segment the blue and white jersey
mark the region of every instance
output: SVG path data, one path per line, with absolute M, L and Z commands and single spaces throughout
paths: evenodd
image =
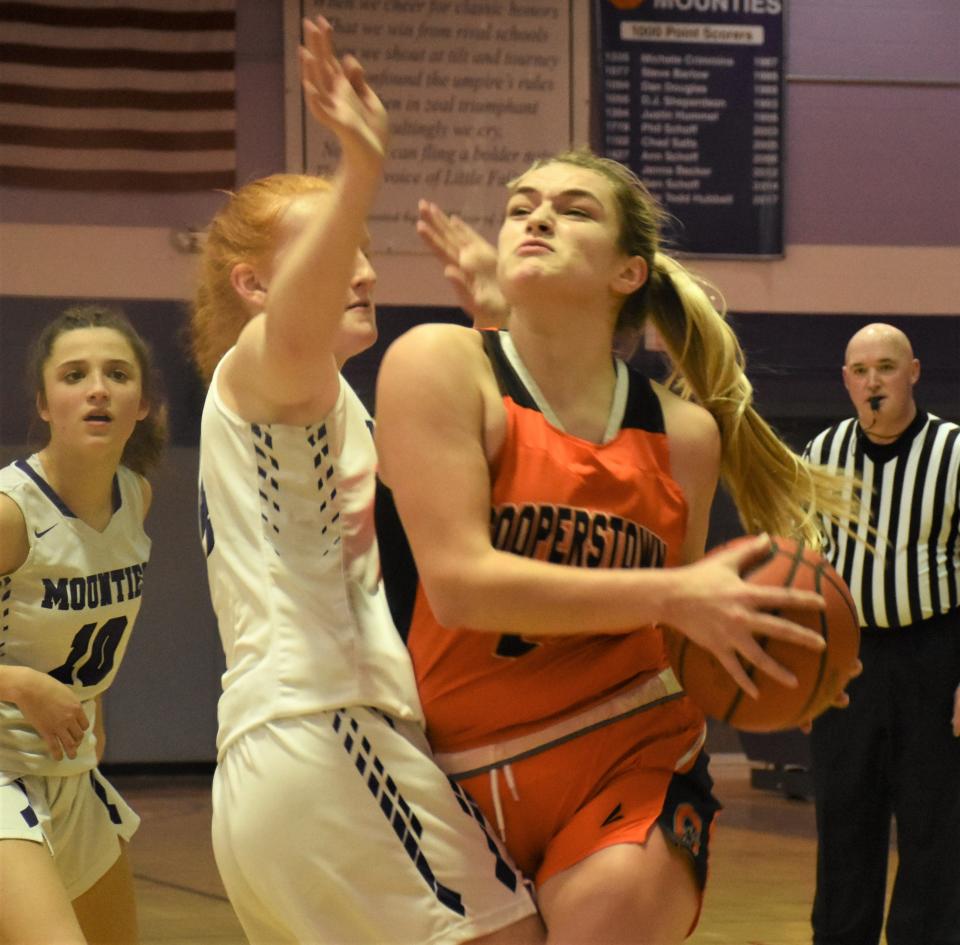
M 121 465 L 114 480 L 113 514 L 107 527 L 100 532 L 75 516 L 44 478 L 38 457 L 32 456 L 0 469 L 0 490 L 17 504 L 26 523 L 29 551 L 25 562 L 13 573 L 0 577 L 0 666 L 26 666 L 49 674 L 71 688 L 83 702 L 90 725 L 74 759 L 53 760 L 42 738 L 26 722 L 16 705 L 0 701 L 0 773 L 68 776 L 95 767 L 94 699 L 112 683 L 123 657 L 141 602 L 143 581 L 151 543 L 143 528 L 144 500 L 140 476 Z
M 371 417 L 342 376 L 337 401 L 327 417 L 312 426 L 249 423 L 225 405 L 217 389 L 222 360 L 211 381 L 202 416 L 200 462 L 200 528 L 207 564 L 210 591 L 226 659 L 219 710 L 218 755 L 241 734 L 269 720 L 358 705 L 378 708 L 399 719 L 422 720 L 410 657 L 393 624 L 382 585 L 374 522 L 376 460 Z

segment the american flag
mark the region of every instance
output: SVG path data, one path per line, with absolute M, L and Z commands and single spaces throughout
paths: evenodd
M 0 2 L 0 186 L 65 191 L 188 192 L 235 186 L 235 0 L 28 0 L 24 2 Z

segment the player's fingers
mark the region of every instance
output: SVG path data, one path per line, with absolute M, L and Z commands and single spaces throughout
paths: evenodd
M 773 614 L 759 612 L 754 615 L 749 627 L 752 634 L 759 636 L 767 636 L 787 642 L 796 644 L 818 652 L 824 650 L 826 646 L 826 642 L 820 634 L 808 628 Z
M 343 58 L 341 64 L 343 72 L 359 98 L 367 104 L 368 99 L 368 95 L 373 94 L 366 82 L 364 69 L 360 62 L 351 54 L 346 54 Z
M 312 96 L 320 96 L 323 83 L 323 75 L 319 63 L 309 50 L 302 46 L 297 50 L 301 66 L 301 83 L 306 93 Z
M 476 236 L 476 231 L 458 216 L 454 214 L 448 217 L 449 226 L 454 236 L 462 244 L 468 242 Z
M 436 205 L 432 205 L 432 223 L 436 231 L 438 239 L 442 240 L 446 251 L 451 258 L 456 258 L 460 248 L 461 242 L 457 227 L 457 218 L 449 216 Z
M 452 257 L 450 252 L 446 244 L 438 235 L 436 231 L 429 222 L 422 220 L 418 220 L 416 224 L 416 231 L 421 238 L 436 256 L 445 261 L 449 261 Z
M 418 200 L 418 213 L 419 221 L 431 228 L 436 228 L 435 219 L 435 205 L 425 199 L 422 198 Z
M 462 269 L 454 264 L 444 267 L 444 275 L 454 286 L 458 291 L 467 292 L 469 288 L 467 279 Z
M 319 39 L 319 32 L 316 26 L 310 20 L 303 20 L 303 41 L 298 50 L 302 73 L 313 74 L 319 71 L 320 65 L 319 59 L 324 55 Z
M 319 119 L 324 119 L 329 111 L 328 102 L 326 98 L 312 82 L 303 77 L 301 83 L 306 100 L 312 114 Z
M 56 761 L 62 760 L 63 756 L 63 752 L 60 741 L 55 735 L 50 734 L 42 736 L 52 758 Z
M 444 212 L 434 203 L 428 200 L 421 199 L 417 203 L 417 214 L 424 225 L 429 227 L 437 237 L 443 236 L 446 229 L 446 221 Z
M 741 655 L 756 667 L 758 671 L 762 672 L 783 686 L 792 689 L 798 687 L 798 681 L 795 675 L 779 663 L 764 650 L 755 639 L 751 639 L 743 643 L 740 649 Z
M 318 37 L 319 30 L 317 25 L 313 20 L 306 18 L 302 18 L 303 41 L 304 45 L 309 48 L 316 44 Z
M 303 85 L 312 84 L 311 77 L 315 68 L 315 64 L 316 60 L 308 50 L 301 45 L 298 49 L 298 57 L 301 68 L 301 81 Z
M 769 557 L 772 551 L 772 542 L 769 535 L 763 534 L 724 550 L 715 553 L 718 559 L 730 561 L 740 574 L 751 565 L 758 563 Z
M 300 58 L 303 71 L 308 75 L 316 87 L 328 87 L 341 68 L 334 54 L 331 35 L 332 29 L 327 21 L 318 16 L 316 24 L 308 20 L 304 20 L 304 42 L 300 49 Z
M 319 15 L 313 20 L 306 18 L 302 20 L 304 41 L 305 45 L 317 56 L 333 56 L 332 33 L 332 26 L 325 17 Z
M 422 198 L 418 202 L 418 209 L 423 217 L 431 222 L 435 226 L 446 216 L 436 203 Z
M 425 240 L 426 238 L 432 247 L 443 252 L 446 255 L 451 255 L 447 239 L 441 228 L 437 224 L 435 219 L 427 212 L 421 214 L 420 218 L 417 222 L 417 230 Z
M 790 609 L 808 611 L 822 611 L 826 609 L 826 601 L 822 595 L 813 591 L 784 587 L 770 586 L 758 584 L 748 584 L 751 604 L 756 608 L 769 611 Z
M 714 655 L 742 690 L 750 697 L 756 699 L 759 695 L 759 691 L 734 651 L 725 651 Z

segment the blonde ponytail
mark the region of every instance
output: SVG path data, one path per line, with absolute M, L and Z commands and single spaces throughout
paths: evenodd
M 674 365 L 668 383 L 679 395 L 702 405 L 716 418 L 722 438 L 721 475 L 737 507 L 745 531 L 795 537 L 818 549 L 823 546 L 822 519 L 845 529 L 860 484 L 801 459 L 778 436 L 753 407 L 753 390 L 745 371 L 745 358 L 738 340 L 725 318 L 725 306 L 719 292 L 660 250 L 660 232 L 667 215 L 634 172 L 618 162 L 595 155 L 589 148 L 578 148 L 534 163 L 534 168 L 558 162 L 586 168 L 603 176 L 611 185 L 620 217 L 619 245 L 624 254 L 643 257 L 651 274 L 644 286 L 624 301 L 616 325 L 618 351 L 630 350 L 649 318 L 658 330 Z
M 645 308 L 663 340 L 674 366 L 668 384 L 682 397 L 698 402 L 714 416 L 720 429 L 722 444 L 721 476 L 736 505 L 745 531 L 797 537 L 817 549 L 823 545 L 820 515 L 839 522 L 851 513 L 850 480 L 807 462 L 786 445 L 753 406 L 753 388 L 745 372 L 745 359 L 741 346 L 725 316 L 725 306 L 719 292 L 670 257 L 657 252 L 651 272 Z

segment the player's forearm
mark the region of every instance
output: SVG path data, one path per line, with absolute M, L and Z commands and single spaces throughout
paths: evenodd
M 433 612 L 442 625 L 501 633 L 505 632 L 560 636 L 584 633 L 622 633 L 667 619 L 669 603 L 680 593 L 686 570 L 677 568 L 608 569 L 578 568 L 538 561 L 491 549 L 489 553 L 461 565 L 447 565 L 432 572 L 420 572 Z
M 0 667 L 0 701 L 18 704 L 21 697 L 25 674 L 32 671 L 25 667 L 13 666 Z
M 379 186 L 380 173 L 355 168 L 342 170 L 333 178 L 331 192 L 318 203 L 317 216 L 290 248 L 269 288 L 267 299 L 267 329 L 271 345 L 275 350 L 288 349 L 292 359 L 314 357 L 318 349 L 326 352 L 340 327 L 349 288 L 356 264 L 358 251 L 365 242 L 366 220 Z

